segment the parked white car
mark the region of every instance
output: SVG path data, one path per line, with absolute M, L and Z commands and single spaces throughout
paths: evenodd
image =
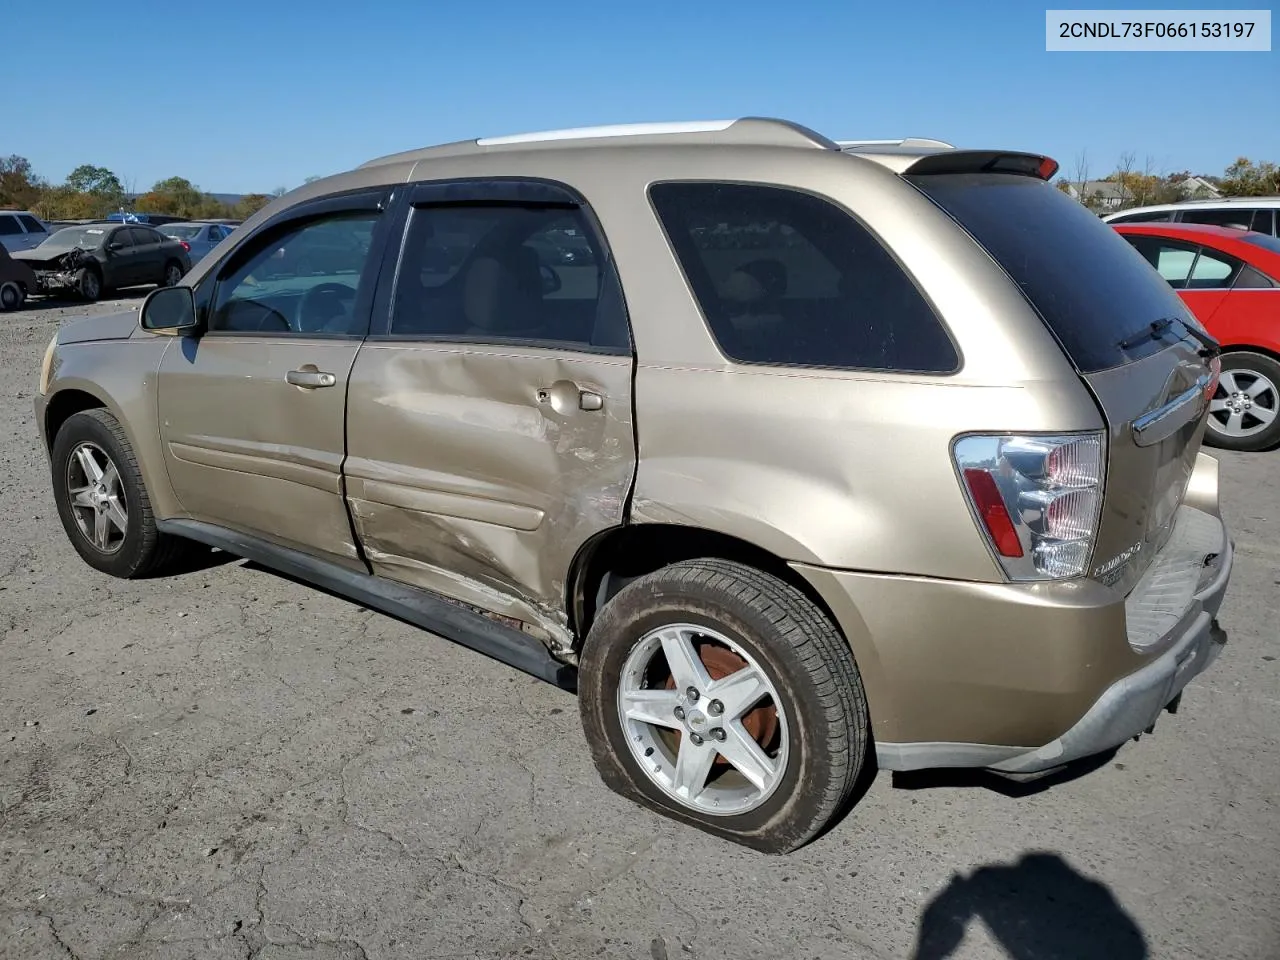
M 0 242 L 10 253 L 32 249 L 39 245 L 50 235 L 50 231 L 44 223 L 28 211 L 20 211 L 0 210 Z
M 1148 222 L 1177 222 L 1207 224 L 1254 231 L 1270 236 L 1280 236 L 1280 197 L 1240 197 L 1226 199 L 1190 201 L 1133 208 L 1105 216 L 1103 220 L 1110 224 Z

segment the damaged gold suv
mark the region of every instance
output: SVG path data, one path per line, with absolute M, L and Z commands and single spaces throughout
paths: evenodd
M 783 120 L 595 128 L 459 142 L 386 157 L 295 190 L 257 213 L 174 287 L 153 292 L 138 313 L 94 318 L 63 327 L 46 353 L 36 405 L 64 530 L 88 565 L 121 578 L 158 572 L 191 543 L 216 546 L 358 600 L 578 692 L 587 744 L 608 786 L 662 813 L 765 851 L 787 852 L 812 838 L 843 808 L 864 768 L 978 767 L 1026 777 L 1114 747 L 1149 728 L 1226 642 L 1215 618 L 1232 568 L 1232 546 L 1218 511 L 1217 461 L 1199 452 L 1218 350 L 1163 279 L 1113 230 L 1047 183 L 1057 164 L 1033 153 L 957 149 L 938 141 L 838 142 Z

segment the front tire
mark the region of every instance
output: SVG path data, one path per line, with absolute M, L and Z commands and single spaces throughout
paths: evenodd
M 52 477 L 55 502 L 67 536 L 84 561 L 101 572 L 124 579 L 137 578 L 161 571 L 186 550 L 187 542 L 159 533 L 148 496 L 133 450 L 118 420 L 105 409 L 91 409 L 70 416 L 58 431 L 51 451 Z
M 102 296 L 103 288 L 102 279 L 97 270 L 91 267 L 84 267 L 79 270 L 76 276 L 76 288 L 81 297 L 90 302 L 96 302 Z
M 177 261 L 170 261 L 166 264 L 163 277 L 159 286 L 166 287 L 172 287 L 177 285 L 181 280 L 184 274 L 181 264 Z
M 1222 355 L 1219 385 L 1211 401 L 1204 442 L 1218 448 L 1249 452 L 1268 450 L 1280 444 L 1280 362 L 1264 354 L 1247 351 L 1234 351 Z
M 7 281 L 0 285 L 0 311 L 9 311 L 18 309 L 25 300 L 25 291 L 17 282 Z
M 853 790 L 868 750 L 869 730 L 865 693 L 850 649 L 832 622 L 799 590 L 754 568 L 714 558 L 677 563 L 631 582 L 605 605 L 589 632 L 579 666 L 579 702 L 584 729 L 597 770 L 609 788 L 654 811 L 767 853 L 786 853 L 810 841 L 839 813 Z

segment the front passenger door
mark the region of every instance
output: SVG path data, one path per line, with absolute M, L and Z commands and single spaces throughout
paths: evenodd
M 104 282 L 107 287 L 127 287 L 141 282 L 139 278 L 141 272 L 137 255 L 137 251 L 130 227 L 121 227 L 116 229 L 106 238 L 105 245 L 107 268 Z
M 382 208 L 385 190 L 320 200 L 293 210 L 290 218 L 270 224 L 233 251 L 196 290 L 197 314 L 208 326 L 202 336 L 185 338 L 168 348 L 160 366 L 159 399 L 164 457 L 176 495 L 189 515 L 362 570 L 342 495 L 342 468 L 345 455 L 345 404 L 348 375 L 366 331 L 380 257 L 372 254 L 385 229 Z M 330 260 L 319 275 L 302 276 L 278 271 L 277 251 L 318 236 L 346 240 L 347 258 Z

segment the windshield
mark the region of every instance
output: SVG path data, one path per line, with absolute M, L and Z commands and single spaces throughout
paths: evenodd
M 203 228 L 199 225 L 166 225 L 158 229 L 165 235 L 172 238 L 183 240 L 190 240 L 196 238 Z
M 91 249 L 97 247 L 101 242 L 107 228 L 98 226 L 64 228 L 52 234 L 39 245 L 49 247 L 79 247 L 85 249 Z
M 1169 343 L 1153 337 L 1124 347 L 1120 343 L 1159 319 L 1173 318 L 1189 326 L 1196 323 L 1186 306 L 1169 285 L 1119 233 L 1065 193 L 1036 178 L 1002 174 L 919 175 L 907 178 L 962 226 L 1011 277 L 1044 320 L 1080 373 L 1090 374 L 1124 364 L 1163 350 Z
M 1273 253 L 1280 254 L 1280 238 L 1273 237 L 1262 233 L 1251 232 L 1239 238 L 1243 241 L 1254 245 L 1260 247 Z

